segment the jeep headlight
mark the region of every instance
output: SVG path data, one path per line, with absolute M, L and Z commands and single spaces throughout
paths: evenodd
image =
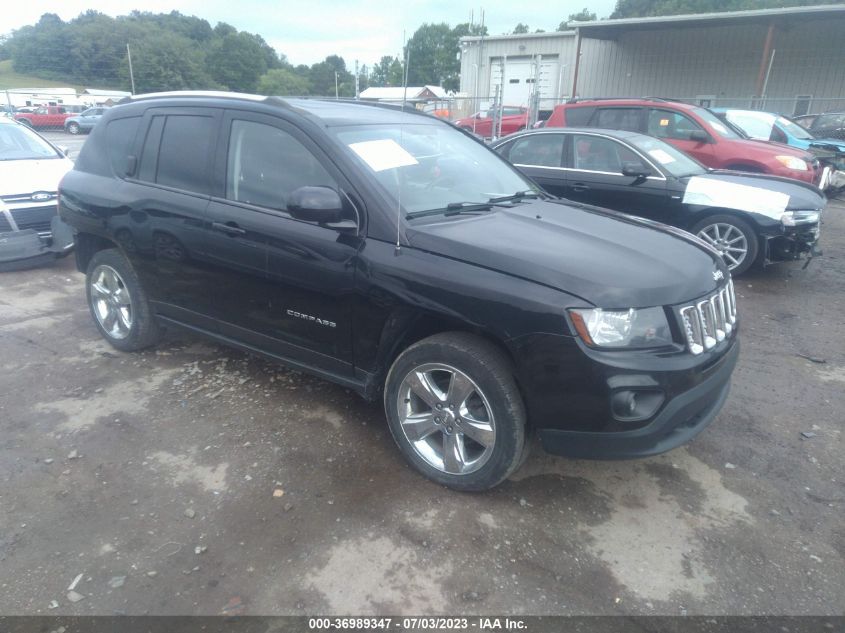
M 817 223 L 820 218 L 820 211 L 803 210 L 805 211 L 786 211 L 781 217 L 782 225 L 791 227 L 799 225 Z
M 652 308 L 620 310 L 604 310 L 600 308 L 584 309 L 571 309 L 569 312 L 576 330 L 585 343 L 593 347 L 612 348 L 642 348 L 666 346 L 673 343 L 671 332 L 663 307 Z
M 787 168 L 795 170 L 804 171 L 810 170 L 808 164 L 805 160 L 793 156 L 779 155 L 774 158 Z

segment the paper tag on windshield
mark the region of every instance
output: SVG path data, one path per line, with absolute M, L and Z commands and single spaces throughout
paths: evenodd
M 670 154 L 665 151 L 661 149 L 655 149 L 648 151 L 649 155 L 656 160 L 665 165 L 676 161 Z
M 382 139 L 351 144 L 349 147 L 375 171 L 379 172 L 389 169 L 418 164 L 417 160 L 408 152 L 392 139 Z
M 780 192 L 708 178 L 692 177 L 688 183 L 682 203 L 736 209 L 761 214 L 776 220 L 780 219 L 789 202 L 790 196 Z

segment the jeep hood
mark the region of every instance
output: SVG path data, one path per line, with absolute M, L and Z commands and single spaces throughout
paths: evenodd
M 409 226 L 406 233 L 410 246 L 546 285 L 579 297 L 597 306 L 609 309 L 679 304 L 704 295 L 718 287 L 715 278 L 727 278 L 728 272 L 720 257 L 693 236 L 674 228 L 607 210 L 566 201 L 550 200 L 526 203 L 510 208 L 497 208 L 479 215 L 465 215 Z

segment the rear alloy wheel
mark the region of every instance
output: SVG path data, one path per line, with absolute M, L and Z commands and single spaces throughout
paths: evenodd
M 731 272 L 733 276 L 739 276 L 749 268 L 757 257 L 758 245 L 756 236 L 747 223 L 732 216 L 720 215 L 707 218 L 698 223 L 691 231 L 715 249 L 721 255 Z
M 492 488 L 517 469 L 526 456 L 526 427 L 524 406 L 515 382 L 509 361 L 499 349 L 484 339 L 466 333 L 444 333 L 427 338 L 413 345 L 400 355 L 389 372 L 385 392 L 385 407 L 391 434 L 408 461 L 429 479 L 457 490 L 476 491 Z
M 136 351 L 155 344 L 163 332 L 156 322 L 150 308 L 145 294 L 131 265 L 117 249 L 109 249 L 95 253 L 88 266 L 86 276 L 86 286 L 89 309 L 102 336 L 114 347 L 123 351 Z
M 76 135 L 80 133 L 80 128 L 78 124 L 74 122 L 71 122 L 71 123 L 67 125 L 67 132 L 73 135 Z

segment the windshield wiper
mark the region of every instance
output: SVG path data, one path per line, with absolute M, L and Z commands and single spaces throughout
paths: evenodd
M 530 191 L 519 191 L 511 195 L 489 198 L 488 201 L 490 203 L 513 202 L 531 198 L 536 199 L 542 197 L 538 192 Z
M 410 212 L 405 215 L 407 219 L 443 214 L 445 216 L 450 216 L 481 211 L 489 210 L 494 206 L 511 206 L 509 205 L 501 205 L 491 201 L 489 202 L 456 202 L 450 203 L 443 207 L 425 210 Z

